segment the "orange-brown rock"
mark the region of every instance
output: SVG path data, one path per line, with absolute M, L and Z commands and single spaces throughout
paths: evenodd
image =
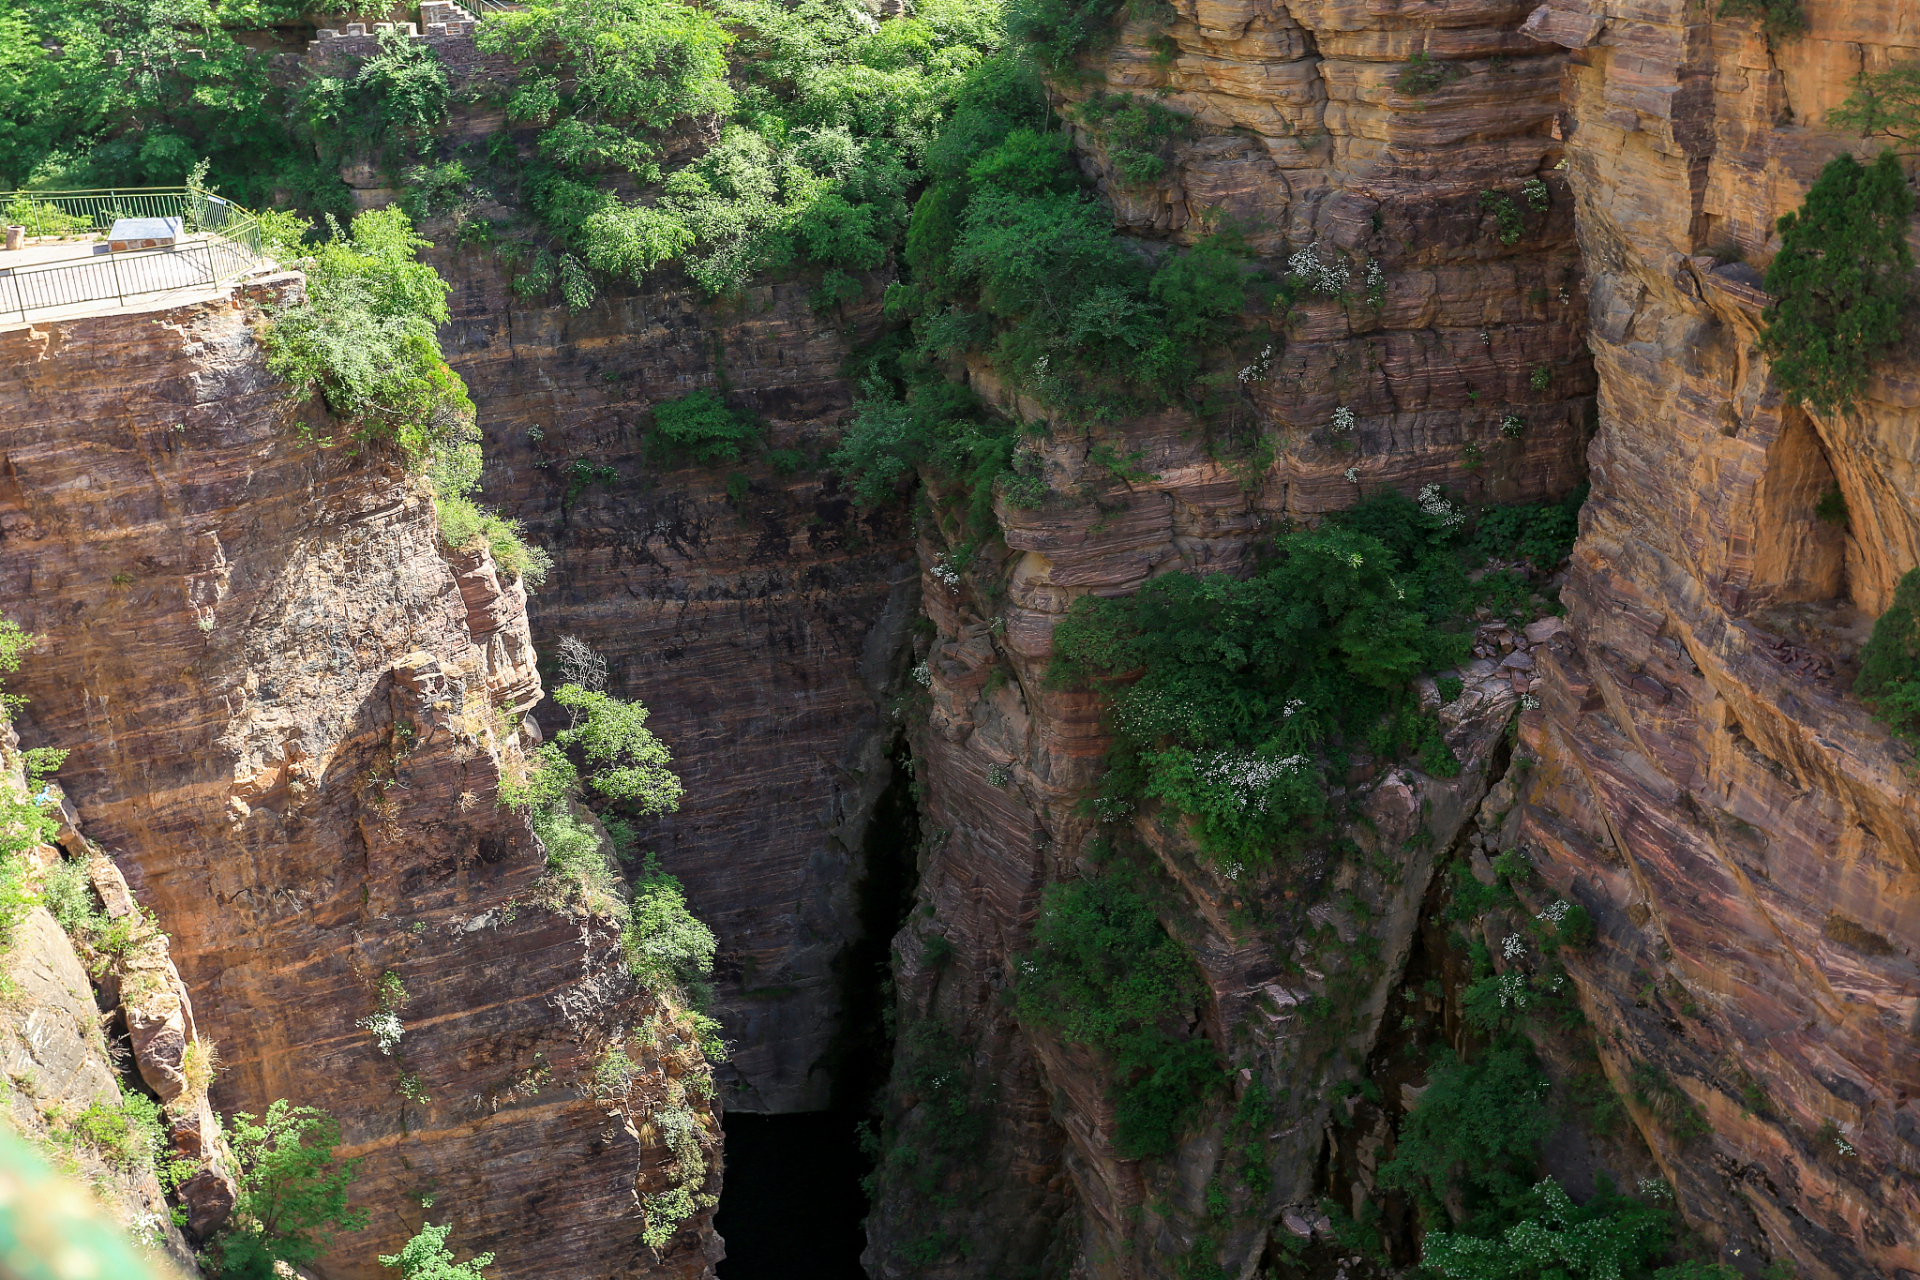
M 922 592 L 938 633 L 927 652 L 928 721 L 913 740 L 926 790 L 921 905 L 896 946 L 906 1057 L 891 1103 L 904 1148 L 926 1142 L 926 1067 L 915 1065 L 912 1029 L 938 1026 L 962 1048 L 973 1099 L 992 1114 L 980 1176 L 940 1188 L 960 1209 L 931 1212 L 910 1165 L 891 1165 L 870 1225 L 869 1271 L 884 1277 L 999 1275 L 1042 1263 L 1097 1277 L 1173 1275 L 1202 1255 L 1239 1276 L 1257 1265 L 1269 1228 L 1288 1211 L 1310 1223 L 1332 1086 L 1354 1073 L 1372 1040 L 1391 977 L 1407 954 L 1434 859 L 1471 815 L 1516 691 L 1507 676 L 1481 671 L 1449 734 L 1466 768 L 1451 781 L 1394 768 L 1342 791 L 1365 819 L 1341 834 L 1399 864 L 1393 878 L 1319 848 L 1301 863 L 1232 877 L 1197 857 L 1190 835 L 1160 814 L 1134 815 L 1119 833 L 1149 849 L 1179 893 L 1171 925 L 1190 942 L 1211 989 L 1204 1034 L 1246 1050 L 1234 1094 L 1258 1084 L 1280 1099 L 1266 1152 L 1273 1188 L 1258 1197 L 1221 1165 L 1231 1099 L 1220 1103 L 1167 1161 L 1142 1164 L 1117 1157 L 1103 1075 L 1090 1056 L 1015 1024 L 1003 994 L 1045 883 L 1081 873 L 1100 829 L 1085 813 L 1106 745 L 1095 700 L 1045 684 L 1053 628 L 1080 595 L 1127 593 L 1167 570 L 1237 572 L 1276 522 L 1310 522 L 1383 485 L 1411 493 L 1431 482 L 1473 501 L 1535 502 L 1559 497 L 1579 483 L 1594 382 L 1582 348 L 1584 296 L 1555 121 L 1561 52 L 1518 34 L 1528 9 L 1514 5 L 1284 8 L 1204 1 L 1178 5 L 1168 45 L 1140 26 L 1089 66 L 1093 82 L 1056 86 L 1072 102 L 1099 88 L 1149 93 L 1195 122 L 1152 189 L 1131 189 L 1117 176 L 1097 127 L 1078 128 L 1075 143 L 1130 233 L 1185 243 L 1230 218 L 1277 272 L 1307 248 L 1345 280 L 1345 297 L 1302 299 L 1239 378 L 1245 399 L 1212 426 L 1254 431 L 1274 449 L 1270 466 L 1203 443 L 1209 431 L 1177 411 L 1088 429 L 1063 421 L 984 364 L 969 373 L 987 397 L 1053 427 L 1035 444 L 1050 496 L 1037 510 L 999 509 L 1008 554 L 951 585 L 930 573 Z M 1392 82 L 1421 49 L 1459 73 L 1429 94 L 1401 93 Z M 1378 939 L 1374 962 L 1323 961 L 1310 939 L 1325 929 L 1342 940 Z M 1229 1188 L 1228 1226 L 1209 1220 L 1205 1189 L 1217 1174 Z M 1503 241 L 1489 190 L 1522 212 L 1522 232 Z M 1303 1009 L 1332 993 L 1341 1012 L 1331 1024 L 1308 1020 Z M 1333 904 L 1346 891 L 1369 904 L 1371 926 Z M 1128 458 L 1125 482 L 1098 459 Z M 1333 425 L 1341 407 L 1355 416 L 1350 434 Z
M 32 699 L 21 721 L 28 740 L 72 750 L 61 777 L 87 826 L 165 929 L 193 1007 L 155 1010 L 157 1051 L 175 1019 L 219 1043 L 228 1069 L 213 1088 L 216 1105 L 259 1113 L 276 1097 L 334 1112 L 361 1167 L 354 1199 L 375 1210 L 368 1230 L 341 1239 L 315 1270 L 324 1277 L 366 1277 L 427 1218 L 454 1221 L 461 1251 L 495 1250 L 501 1275 L 709 1275 L 720 1245 L 698 1212 L 658 1256 L 643 1244 L 638 1200 L 676 1181 L 675 1157 L 658 1134 L 599 1097 L 590 1077 L 606 1048 L 630 1042 L 641 1097 L 668 1066 L 635 1032 L 657 1005 L 626 973 L 613 926 L 543 904 L 541 852 L 521 818 L 497 806 L 498 782 L 521 748 L 507 719 L 539 697 L 520 597 L 483 561 L 442 557 L 429 498 L 382 449 L 320 448 L 315 407 L 293 405 L 265 369 L 254 326 L 301 283 L 286 275 L 207 304 L 0 331 L 1 578 L 13 617 L 44 638 L 9 685 Z M 397 1051 L 387 1055 L 364 1026 L 390 973 L 405 992 Z M 717 1127 L 702 1105 L 701 1158 L 717 1191 Z
M 1622 1089 L 1665 1077 L 1703 1114 L 1713 1133 L 1686 1144 L 1661 1117 L 1634 1108 L 1687 1212 L 1739 1266 L 1784 1257 L 1808 1277 L 1908 1277 L 1920 1271 L 1920 1127 L 1914 958 L 1920 942 L 1920 809 L 1910 759 L 1848 692 L 1851 658 L 1900 574 L 1920 561 L 1920 508 L 1913 485 L 1916 379 L 1909 351 L 1885 362 L 1854 413 L 1826 417 L 1788 407 L 1752 345 L 1765 299 L 1758 269 L 1778 247 L 1775 218 L 1795 208 L 1825 161 L 1858 141 L 1823 126 L 1856 72 L 1914 58 L 1909 8 L 1889 0 L 1806 7 L 1812 30 L 1773 49 L 1751 20 L 1710 21 L 1696 6 L 1552 0 L 1528 27 L 1574 51 L 1566 75 L 1568 150 L 1593 301 L 1590 339 L 1600 377 L 1601 428 L 1591 453 L 1593 483 L 1567 593 L 1573 630 L 1553 643 L 1542 710 L 1524 719 L 1527 750 L 1538 759 L 1517 831 L 1553 892 L 1586 904 L 1601 922 L 1601 944 L 1572 970 Z M 1849 509 L 1845 526 L 1820 521 L 1814 508 L 1836 483 Z

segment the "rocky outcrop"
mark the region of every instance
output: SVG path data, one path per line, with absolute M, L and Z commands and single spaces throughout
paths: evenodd
M 316 1273 L 365 1278 L 428 1216 L 455 1222 L 461 1249 L 497 1251 L 502 1274 L 708 1275 L 720 1249 L 702 1210 L 658 1253 L 643 1244 L 639 1199 L 676 1185 L 684 1171 L 659 1131 L 629 1119 L 591 1078 L 610 1050 L 625 1045 L 640 1092 L 686 1055 L 643 1031 L 659 1005 L 627 976 L 613 926 L 548 905 L 539 883 L 544 858 L 522 819 L 497 806 L 497 783 L 522 750 L 516 722 L 540 694 L 519 594 L 482 561 L 443 558 L 428 496 L 381 447 L 322 447 L 328 424 L 267 376 L 253 327 L 301 284 L 283 275 L 209 304 L 24 327 L 0 333 L 1 585 L 16 620 L 43 638 L 9 687 L 31 697 L 21 725 L 27 740 L 71 749 L 61 777 L 95 841 L 111 853 L 135 896 L 166 928 L 199 1035 L 219 1042 L 227 1070 L 213 1086 L 216 1106 L 259 1113 L 276 1097 L 332 1111 L 361 1167 L 354 1198 L 375 1210 L 368 1230 L 340 1240 Z M 717 1122 L 698 1103 L 700 1158 L 717 1190 Z M 397 1014 L 399 1030 L 377 1038 L 365 1025 L 377 1011 Z M 170 1042 L 162 1009 L 151 1041 Z
M 919 574 L 899 511 L 861 515 L 822 466 L 853 397 L 843 366 L 851 348 L 874 336 L 880 315 L 871 298 L 836 319 L 809 310 L 803 284 L 761 284 L 724 309 L 685 287 L 611 292 L 582 314 L 510 292 L 505 269 L 493 255 L 468 250 L 439 260 L 455 288 L 447 354 L 486 411 L 486 499 L 521 520 L 555 558 L 555 572 L 531 604 L 533 633 L 544 648 L 564 634 L 582 638 L 609 659 L 611 692 L 644 702 L 688 789 L 678 814 L 643 830 L 644 842 L 685 885 L 691 907 L 721 940 L 716 1004 L 733 1052 L 718 1069 L 730 1107 L 759 1111 L 815 1110 L 828 1104 L 832 1077 L 822 1068 L 840 1025 L 836 962 L 859 931 L 856 897 L 868 820 L 892 775 L 887 755 L 900 731 L 886 704 L 903 673 L 903 641 L 914 614 Z M 800 468 L 783 475 L 750 450 L 738 463 L 696 468 L 648 450 L 651 405 L 710 387 L 763 423 L 765 447 L 797 455 Z
M 1482 659 L 1470 695 L 1444 713 L 1463 773 L 1447 781 L 1399 767 L 1353 778 L 1335 798 L 1357 816 L 1299 862 L 1231 880 L 1199 859 L 1188 833 L 1159 813 L 1104 827 L 1086 815 L 1106 744 L 1094 699 L 1046 685 L 1054 626 L 1079 596 L 1123 594 L 1165 571 L 1236 572 L 1272 526 L 1313 520 L 1383 485 L 1411 494 L 1429 482 L 1479 502 L 1556 500 L 1580 482 L 1593 379 L 1582 349 L 1584 301 L 1555 121 L 1560 54 L 1518 34 L 1526 10 L 1511 5 L 1453 6 L 1444 14 L 1183 4 L 1168 30 L 1131 27 L 1086 83 L 1058 86 L 1072 104 L 1098 90 L 1146 93 L 1193 122 L 1163 155 L 1168 177 L 1144 190 L 1127 185 L 1093 111 L 1078 115 L 1077 147 L 1131 234 L 1183 242 L 1233 220 L 1276 271 L 1306 276 L 1319 261 L 1345 293 L 1298 302 L 1239 380 L 1246 392 L 1233 425 L 1273 451 L 1203 445 L 1234 436 L 1173 413 L 1088 429 L 1057 420 L 1037 449 L 1049 494 L 1037 510 L 999 509 L 1005 555 L 927 579 L 929 705 L 914 748 L 926 789 L 921 904 L 896 946 L 904 1036 L 890 1114 L 895 1140 L 870 1228 L 869 1271 L 889 1277 L 1007 1274 L 1043 1260 L 1088 1276 L 1153 1276 L 1216 1264 L 1239 1276 L 1259 1264 L 1270 1227 L 1289 1213 L 1310 1232 L 1333 1089 L 1357 1074 L 1414 935 L 1436 850 L 1451 846 L 1500 761 L 1500 728 L 1531 677 Z M 1235 1067 L 1232 1091 L 1164 1162 L 1120 1160 L 1098 1063 L 1013 1021 L 1004 992 L 1046 882 L 1081 875 L 1104 842 L 1137 847 L 1169 887 L 1162 919 L 1192 947 L 1212 994 L 1199 1025 Z M 973 1166 L 930 1189 L 924 1174 L 955 1079 L 990 1122 Z M 976 387 L 1028 419 L 1054 418 L 982 364 L 969 371 Z M 1421 94 L 1393 87 L 1417 50 L 1439 60 L 1439 83 Z M 1232 1114 L 1252 1090 L 1273 1099 L 1272 1123 L 1250 1140 Z M 1502 234 L 1500 202 L 1522 223 Z M 1100 458 L 1128 458 L 1126 477 Z
M 1913 1097 L 1920 811 L 1910 758 L 1848 693 L 1851 658 L 1900 574 L 1920 561 L 1920 511 L 1912 476 L 1916 378 L 1909 358 L 1888 361 L 1853 413 L 1827 418 L 1787 406 L 1752 346 L 1764 297 L 1757 268 L 1778 248 L 1774 219 L 1796 207 L 1824 162 L 1858 141 L 1822 127 L 1857 73 L 1914 57 L 1896 5 L 1807 6 L 1813 29 L 1776 48 L 1748 21 L 1709 22 L 1695 6 L 1554 0 L 1528 26 L 1574 51 L 1566 75 L 1568 150 L 1593 298 L 1591 340 L 1600 377 L 1601 429 L 1591 452 L 1593 486 L 1567 592 L 1573 629 L 1553 645 L 1541 710 L 1523 719 L 1525 750 L 1537 758 L 1518 835 L 1553 891 L 1584 903 L 1602 923 L 1599 949 L 1572 969 L 1609 1065 L 1693 1220 L 1739 1265 L 1784 1257 L 1808 1277 L 1908 1276 L 1920 1271 L 1920 1118 Z M 1647 1103 L 1668 1080 L 1713 1131 L 1687 1142 Z M 1848 507 L 1845 525 L 1819 520 L 1815 505 L 1836 484 Z

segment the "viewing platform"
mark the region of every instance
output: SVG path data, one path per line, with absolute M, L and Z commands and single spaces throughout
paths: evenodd
M 201 189 L 186 187 L 81 191 L 19 191 L 0 194 L 0 218 L 5 224 L 4 247 L 0 247 L 0 328 L 202 300 L 218 295 L 234 281 L 272 265 L 261 250 L 258 219 L 250 212 Z

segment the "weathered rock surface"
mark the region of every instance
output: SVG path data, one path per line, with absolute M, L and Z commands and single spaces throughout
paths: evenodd
M 1601 947 L 1573 970 L 1617 1085 L 1666 1077 L 1711 1123 L 1712 1136 L 1683 1145 L 1660 1117 L 1635 1109 L 1687 1212 L 1741 1266 L 1780 1256 L 1813 1278 L 1920 1274 L 1920 1115 L 1915 1115 L 1916 947 L 1920 947 L 1920 805 L 1910 760 L 1848 693 L 1850 659 L 1901 573 L 1920 560 L 1920 507 L 1913 476 L 1916 381 L 1909 351 L 1885 364 L 1854 414 L 1825 418 L 1787 407 L 1752 345 L 1764 296 L 1755 266 L 1778 248 L 1774 219 L 1797 206 L 1822 164 L 1855 141 L 1822 127 L 1855 73 L 1916 57 L 1910 10 L 1893 2 L 1806 6 L 1813 28 L 1804 38 L 1772 50 L 1751 21 L 1709 22 L 1695 6 L 1553 0 L 1528 27 L 1575 51 L 1566 74 L 1570 162 L 1593 298 L 1591 340 L 1600 377 L 1601 429 L 1591 452 L 1593 486 L 1567 592 L 1572 630 L 1549 644 L 1543 709 L 1524 718 L 1525 749 L 1538 758 L 1519 835 L 1554 891 L 1584 903 L 1601 922 Z M 1849 509 L 1844 528 L 1816 519 L 1815 504 L 1836 483 Z
M 534 638 L 546 650 L 562 634 L 584 639 L 610 661 L 609 691 L 644 702 L 688 789 L 679 813 L 642 833 L 721 941 L 717 1010 L 734 1051 L 719 1071 L 730 1107 L 777 1112 L 825 1107 L 832 1079 L 821 1067 L 840 1024 L 835 962 L 858 930 L 855 895 L 867 822 L 892 773 L 886 757 L 899 731 L 884 702 L 903 673 L 902 646 L 918 592 L 918 571 L 900 512 L 861 517 L 818 468 L 852 402 L 843 364 L 851 345 L 872 335 L 879 311 L 871 301 L 852 310 L 845 330 L 808 309 L 804 284 L 757 286 L 735 308 L 719 309 L 685 288 L 610 293 L 583 315 L 513 295 L 495 259 L 466 252 L 439 262 L 456 287 L 446 350 L 484 410 L 488 463 L 484 497 L 520 519 L 556 559 L 553 575 L 531 604 Z M 808 468 L 783 476 L 755 457 L 712 467 L 684 466 L 646 450 L 650 406 L 702 388 L 724 389 L 730 403 L 762 419 L 768 448 L 812 455 Z
M 167 929 L 200 1035 L 219 1041 L 227 1069 L 213 1090 L 217 1106 L 260 1113 L 275 1097 L 324 1108 L 342 1120 L 349 1154 L 364 1158 L 355 1198 L 377 1210 L 367 1231 L 340 1240 L 317 1274 L 365 1278 L 418 1227 L 423 1196 L 456 1225 L 461 1249 L 497 1251 L 502 1275 L 709 1275 L 720 1246 L 700 1212 L 658 1257 L 642 1244 L 638 1199 L 671 1183 L 673 1157 L 660 1138 L 597 1099 L 588 1077 L 604 1049 L 626 1040 L 656 1005 L 626 974 L 611 926 L 541 904 L 542 855 L 522 820 L 496 806 L 497 781 L 521 748 L 509 721 L 540 695 L 519 596 L 482 563 L 442 559 L 428 496 L 379 450 L 320 449 L 304 428 L 326 428 L 267 376 L 254 333 L 259 305 L 300 287 L 289 275 L 215 303 L 0 332 L 1 587 L 17 620 L 44 638 L 9 686 L 32 699 L 21 720 L 28 740 L 72 749 L 61 777 L 94 838 L 114 855 L 134 893 Z M 403 985 L 402 1036 L 392 1057 L 361 1026 L 387 973 Z M 717 1190 L 717 1126 L 702 1105 L 702 1155 Z M 665 1069 L 635 1040 L 642 1077 Z
M 1059 423 L 1037 449 L 1051 496 L 1035 511 L 999 510 L 1008 554 L 951 587 L 930 574 L 923 592 L 938 633 L 926 655 L 931 709 L 914 745 L 926 787 L 921 906 L 896 945 L 905 1046 L 891 1104 L 905 1146 L 927 1142 L 928 1079 L 947 1079 L 912 1055 L 940 1028 L 978 1106 L 992 1115 L 982 1169 L 939 1189 L 961 1207 L 930 1211 L 925 1187 L 894 1165 L 870 1223 L 869 1271 L 885 1277 L 999 1275 L 1042 1262 L 1088 1276 L 1169 1276 L 1202 1257 L 1245 1275 L 1290 1204 L 1311 1232 L 1314 1166 L 1323 1148 L 1330 1088 L 1351 1076 L 1371 1044 L 1391 977 L 1405 959 L 1436 849 L 1449 846 L 1484 788 L 1501 724 L 1534 673 L 1484 660 L 1450 736 L 1466 768 L 1445 782 L 1399 768 L 1376 775 L 1344 796 L 1367 818 L 1344 832 L 1364 853 L 1346 862 L 1322 849 L 1298 864 L 1232 881 L 1197 858 L 1188 835 L 1152 814 L 1101 832 L 1083 813 L 1106 745 L 1093 699 L 1045 686 L 1053 627 L 1081 594 L 1124 594 L 1166 570 L 1237 571 L 1276 521 L 1311 521 L 1384 484 L 1411 493 L 1433 482 L 1473 501 L 1532 502 L 1558 498 L 1579 484 L 1593 381 L 1582 350 L 1584 299 L 1555 124 L 1560 53 L 1519 35 L 1526 8 L 1499 4 L 1416 11 L 1181 4 L 1167 44 L 1139 26 L 1092 66 L 1094 84 L 1060 88 L 1076 102 L 1097 88 L 1149 91 L 1196 122 L 1193 136 L 1173 145 L 1167 180 L 1140 191 L 1120 180 L 1095 127 L 1075 139 L 1130 232 L 1191 242 L 1211 217 L 1232 217 L 1276 266 L 1306 248 L 1346 279 L 1346 297 L 1304 300 L 1245 375 L 1241 419 L 1274 445 L 1271 466 L 1210 454 L 1200 426 L 1177 412 L 1086 430 Z M 1281 1101 L 1261 1148 L 1272 1191 L 1256 1196 L 1226 1167 L 1229 1100 L 1158 1166 L 1118 1159 L 1098 1064 L 1013 1022 L 1003 992 L 1045 883 L 1077 874 L 1098 834 L 1144 845 L 1179 891 L 1169 927 L 1191 943 L 1212 990 L 1204 1032 L 1237 1055 L 1236 1094 L 1258 1083 Z M 1397 92 L 1390 81 L 1420 49 L 1463 73 L 1424 96 Z M 976 387 L 1029 419 L 1051 416 L 986 367 L 971 369 Z M 1521 213 L 1523 233 L 1502 241 L 1489 189 Z M 1308 1022 L 1302 1007 L 1331 994 L 1340 1010 L 1333 1023 Z M 1374 923 L 1363 928 L 1334 904 L 1346 892 L 1367 904 Z M 1220 1174 L 1231 1208 L 1210 1221 L 1206 1187 Z M 1378 941 L 1372 960 L 1341 959 L 1362 933 Z M 1096 448 L 1130 460 L 1127 482 L 1097 460 Z M 1350 433 L 1333 426 L 1340 407 L 1355 415 Z M 1521 189 L 1536 177 L 1543 211 Z

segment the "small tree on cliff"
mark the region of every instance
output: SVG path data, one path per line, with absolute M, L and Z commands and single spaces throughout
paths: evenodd
M 396 1255 L 380 1255 L 378 1260 L 383 1267 L 400 1271 L 402 1280 L 487 1280 L 482 1269 L 493 1262 L 495 1254 L 491 1252 L 479 1254 L 466 1263 L 458 1263 L 445 1243 L 452 1224 L 438 1226 L 426 1222 L 414 1237 Z
M 1920 568 L 1906 573 L 1898 583 L 1891 606 L 1877 621 L 1871 638 L 1860 654 L 1861 670 L 1855 684 L 1855 692 L 1903 740 L 1920 747 Z
M 1765 287 L 1775 300 L 1764 312 L 1760 350 L 1767 356 L 1788 400 L 1821 412 L 1843 412 L 1863 392 L 1873 361 L 1900 341 L 1914 262 L 1904 240 L 1915 202 L 1897 157 L 1888 151 L 1867 167 L 1845 154 L 1827 164 L 1800 209 L 1778 220 L 1783 246 L 1765 275 Z
M 342 1138 L 338 1122 L 322 1110 L 275 1100 L 262 1118 L 239 1112 L 230 1121 L 226 1136 L 241 1170 L 238 1201 L 229 1227 L 212 1246 L 218 1275 L 234 1280 L 272 1280 L 276 1261 L 300 1267 L 321 1256 L 337 1230 L 354 1231 L 366 1226 L 367 1214 L 348 1205 L 347 1190 L 358 1161 L 335 1159 L 334 1153 Z

